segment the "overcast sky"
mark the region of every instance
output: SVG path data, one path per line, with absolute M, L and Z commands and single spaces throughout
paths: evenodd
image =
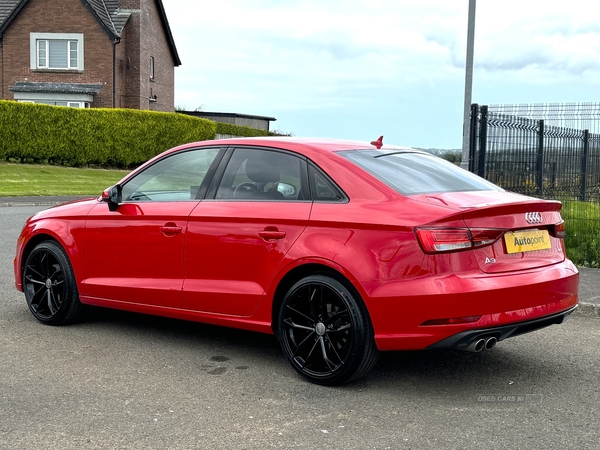
M 462 133 L 468 0 L 219 0 L 213 1 L 163 0 L 182 65 L 175 69 L 175 106 L 191 110 L 229 112 L 276 117 L 270 128 L 299 136 L 327 137 L 370 141 L 383 134 L 386 143 L 429 148 L 461 148 Z M 477 0 L 473 102 L 481 104 L 591 102 L 600 101 L 600 24 L 595 0 Z

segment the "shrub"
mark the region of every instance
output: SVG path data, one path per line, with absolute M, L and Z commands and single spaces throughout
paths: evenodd
M 46 162 L 71 166 L 97 165 L 124 168 L 131 168 L 170 148 L 185 143 L 215 138 L 216 124 L 208 120 L 179 114 L 127 109 L 79 109 L 9 101 L 0 101 L 0 158 L 4 160 L 11 159 L 33 162 Z
M 268 131 L 260 130 L 245 126 L 231 124 L 227 123 L 217 122 L 216 125 L 216 134 L 231 136 L 248 137 L 252 137 L 267 136 L 271 135 Z

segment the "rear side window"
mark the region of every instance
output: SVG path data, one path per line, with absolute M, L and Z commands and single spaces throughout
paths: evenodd
M 396 191 L 405 195 L 451 192 L 497 190 L 503 190 L 497 186 L 443 159 L 427 154 L 412 152 L 390 152 L 390 150 L 357 150 L 337 152 L 339 154 L 365 170 Z
M 322 171 L 311 164 L 309 167 L 309 177 L 313 200 L 320 202 L 346 202 L 347 198 L 339 188 L 331 181 L 329 177 L 322 172 Z
M 287 153 L 262 149 L 237 148 L 234 152 L 228 164 L 216 193 L 216 200 L 237 200 L 262 201 L 266 200 L 287 201 L 303 200 L 302 187 L 302 173 L 306 174 L 306 161 Z

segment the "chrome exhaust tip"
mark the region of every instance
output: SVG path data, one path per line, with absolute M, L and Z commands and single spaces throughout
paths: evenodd
M 485 339 L 485 350 L 490 350 L 495 347 L 495 346 L 497 342 L 497 338 L 493 337 L 492 337 Z
M 486 348 L 486 340 L 482 338 L 474 341 L 465 348 L 466 351 L 475 352 L 480 352 Z

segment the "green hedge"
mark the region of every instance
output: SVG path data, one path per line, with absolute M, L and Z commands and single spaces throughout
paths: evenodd
M 216 122 L 216 134 L 239 136 L 237 137 L 251 137 L 268 136 L 273 135 L 267 131 L 256 129 L 250 127 L 226 123 Z
M 46 162 L 71 166 L 97 165 L 124 168 L 131 168 L 170 148 L 185 143 L 210 139 L 214 139 L 216 132 L 216 122 L 180 114 L 126 109 L 80 109 L 10 101 L 0 101 L 0 160 L 14 159 L 27 162 Z

